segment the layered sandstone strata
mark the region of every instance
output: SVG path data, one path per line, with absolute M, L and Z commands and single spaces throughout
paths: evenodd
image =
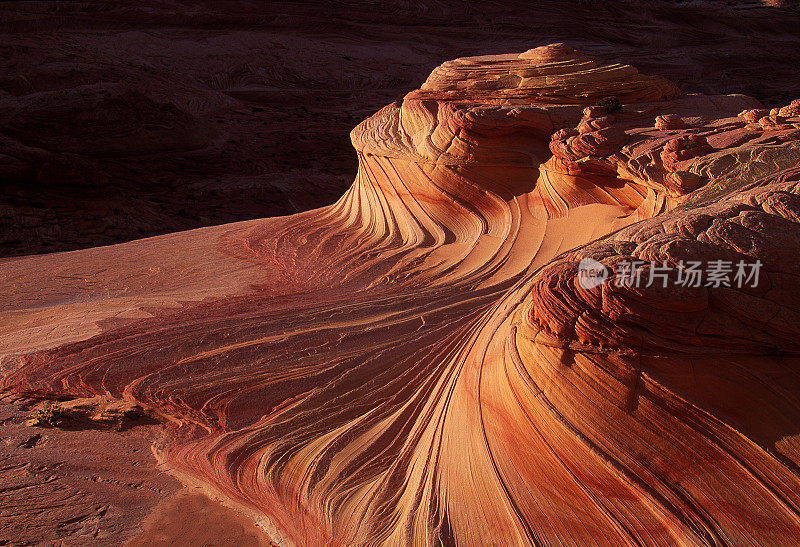
M 159 457 L 188 483 L 203 485 L 257 519 L 284 544 L 664 544 L 785 543 L 800 534 L 797 422 L 800 405 L 795 336 L 798 227 L 799 118 L 792 103 L 772 114 L 748 96 L 681 96 L 673 84 L 622 65 L 604 66 L 560 43 L 519 54 L 461 59 L 439 66 L 423 86 L 359 125 L 351 135 L 361 163 L 354 184 L 335 205 L 297 215 L 227 225 L 100 249 L 3 261 L 2 373 L 4 389 L 28 394 L 85 397 L 105 394 L 153 408 L 166 424 L 168 439 L 155 447 Z M 580 284 L 579 262 L 587 257 L 610 269 L 626 258 L 678 267 L 681 260 L 760 260 L 762 283 L 754 287 L 617 287 L 614 275 L 588 290 Z

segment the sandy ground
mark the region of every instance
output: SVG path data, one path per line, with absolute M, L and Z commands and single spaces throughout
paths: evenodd
M 266 533 L 254 525 L 250 519 L 211 500 L 203 494 L 184 489 L 161 502 L 143 522 L 144 532 L 126 543 L 127 547 L 161 546 L 165 547 L 179 544 L 208 547 L 215 546 L 248 547 L 273 544 Z
M 196 491 L 184 488 L 179 482 L 159 469 L 150 448 L 162 429 L 158 424 L 145 418 L 121 429 L 40 428 L 25 424 L 38 401 L 4 395 L 0 402 L 0 545 L 120 545 L 127 540 L 134 546 L 151 545 L 244 546 L 269 544 L 269 538 L 252 521 Z

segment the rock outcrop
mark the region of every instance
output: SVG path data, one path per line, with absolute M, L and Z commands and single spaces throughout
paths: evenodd
M 796 70 L 800 36 L 800 9 L 769 7 L 756 0 L 729 2 L 675 2 L 653 1 L 579 2 L 560 0 L 523 6 L 519 0 L 497 0 L 477 6 L 472 0 L 387 1 L 377 10 L 374 0 L 344 0 L 334 3 L 300 1 L 196 0 L 187 3 L 168 0 L 84 0 L 73 2 L 43 1 L 0 3 L 0 258 L 81 249 L 235 221 L 291 214 L 332 204 L 348 189 L 358 165 L 347 135 L 356 124 L 417 86 L 441 61 L 481 52 L 521 51 L 536 43 L 566 41 L 599 57 L 606 66 L 621 61 L 670 79 L 687 93 L 746 93 L 772 106 L 783 106 L 800 94 Z M 616 94 L 602 86 L 597 73 L 595 94 Z M 528 85 L 537 79 L 517 74 Z
M 747 96 L 681 95 L 674 84 L 623 65 L 605 65 L 561 43 L 517 54 L 456 59 L 437 68 L 424 85 L 360 124 L 350 135 L 360 161 L 355 183 L 335 205 L 295 215 L 221 226 L 84 251 L 0 262 L 3 320 L 0 359 L 4 390 L 38 396 L 113 397 L 155 410 L 168 433 L 155 447 L 158 457 L 187 483 L 204 485 L 260 521 L 279 544 L 413 544 L 785 544 L 800 534 L 799 376 L 797 370 L 797 256 L 800 237 L 800 119 L 794 102 L 772 114 Z M 760 278 L 736 285 L 731 269 L 726 282 L 683 286 L 677 280 L 689 262 L 758 263 Z M 609 275 L 586 287 L 580 266 L 587 260 Z M 622 262 L 647 284 L 619 283 Z

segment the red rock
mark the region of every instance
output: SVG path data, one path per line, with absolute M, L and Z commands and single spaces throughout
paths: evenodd
M 670 173 L 666 179 L 667 183 L 666 186 L 675 192 L 679 195 L 684 195 L 695 190 L 700 187 L 703 181 L 702 177 L 694 173 L 687 171 L 677 171 Z
M 676 168 L 677 164 L 686 160 L 706 155 L 714 151 L 713 147 L 708 144 L 706 137 L 690 134 L 669 140 L 665 146 L 661 153 L 661 159 L 667 169 L 672 170 Z
M 656 129 L 662 130 L 677 129 L 681 129 L 686 126 L 684 121 L 680 117 L 673 114 L 665 114 L 665 115 L 656 116 L 654 125 Z
M 740 112 L 739 117 L 743 118 L 747 122 L 752 124 L 758 122 L 762 118 L 769 115 L 769 111 L 765 109 L 750 109 Z
M 797 355 L 800 301 L 794 293 L 800 271 L 800 145 L 796 130 L 747 131 L 735 113 L 758 106 L 747 96 L 680 96 L 674 84 L 624 65 L 605 65 L 560 43 L 517 54 L 461 58 L 436 68 L 423 86 L 362 122 L 351 134 L 360 168 L 351 188 L 334 205 L 294 215 L 225 225 L 70 253 L 0 261 L 2 388 L 16 393 L 78 398 L 104 395 L 148 409 L 164 420 L 165 436 L 154 451 L 187 484 L 203 486 L 260 521 L 276 542 L 316 545 L 409 544 L 790 544 L 800 533 L 800 445 L 796 442 L 800 403 Z M 678 266 L 693 261 L 761 261 L 761 281 L 753 286 L 676 286 Z M 665 285 L 625 286 L 615 269 L 627 260 L 640 260 L 644 277 L 669 266 Z M 586 106 L 616 95 L 625 105 L 611 120 Z M 670 114 L 691 121 L 688 128 L 653 129 L 653 118 Z M 581 282 L 582 261 L 609 275 L 590 287 Z
M 345 5 L 302 2 L 217 2 L 198 0 L 188 3 L 92 0 L 57 5 L 50 2 L 0 2 L 4 49 L 0 64 L 0 154 L 1 177 L 0 255 L 7 256 L 85 248 L 232 221 L 287 214 L 331 204 L 345 191 L 358 164 L 346 135 L 354 125 L 419 84 L 437 63 L 470 52 L 513 50 L 549 36 L 599 56 L 601 64 L 627 63 L 676 83 L 686 94 L 745 92 L 774 107 L 800 96 L 795 67 L 800 11 L 765 7 L 752 2 L 659 2 L 657 8 L 633 2 L 606 3 L 557 1 L 521 10 L 519 2 L 499 0 L 476 8 L 463 2 L 408 2 L 377 10 L 373 2 L 354 0 Z M 164 126 L 134 119 L 119 123 L 137 100 L 111 101 L 110 93 L 124 87 L 156 105 L 173 105 L 185 121 Z M 74 144 L 81 127 L 89 127 L 86 140 L 113 153 L 102 157 L 77 144 L 88 175 L 81 181 L 75 158 L 63 158 L 62 148 Z M 160 133 L 152 142 L 173 142 L 145 158 L 127 153 L 143 146 L 141 134 Z M 93 89 L 102 115 L 88 120 L 68 105 L 87 104 Z M 5 134 L 4 125 L 16 116 L 30 125 L 15 128 L 25 134 L 27 146 Z M 16 222 L 24 209 L 34 207 L 46 233 Z M 58 165 L 73 165 L 68 187 L 57 178 Z M 185 152 L 181 147 L 182 135 L 204 146 Z M 101 217 L 92 213 L 97 202 L 109 205 L 113 212 Z M 49 117 L 33 99 L 38 95 L 50 102 Z M 37 179 L 39 168 L 48 161 L 48 170 Z M 519 47 L 523 38 L 533 42 Z
M 597 118 L 584 118 L 579 124 L 577 128 L 579 134 L 583 134 L 601 130 L 612 126 L 614 120 L 614 116 L 605 116 Z
M 778 110 L 778 115 L 789 118 L 790 117 L 796 117 L 800 116 L 800 99 L 795 99 L 788 105 Z

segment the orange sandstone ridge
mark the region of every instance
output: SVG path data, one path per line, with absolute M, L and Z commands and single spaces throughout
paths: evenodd
M 474 57 L 444 63 L 421 88 L 360 124 L 351 134 L 361 164 L 353 185 L 335 205 L 297 215 L 231 224 L 89 250 L 2 260 L 0 359 L 4 390 L 37 396 L 84 397 L 105 394 L 156 409 L 169 434 L 154 450 L 186 483 L 203 485 L 262 523 L 276 543 L 289 545 L 436 544 L 788 544 L 800 535 L 800 409 L 797 338 L 800 237 L 800 100 L 769 112 L 747 96 L 680 96 L 674 84 L 621 65 L 604 66 L 560 43 L 513 55 Z M 623 260 L 669 265 L 673 283 L 680 261 L 761 261 L 760 282 L 754 287 L 617 286 L 615 274 L 589 289 L 580 284 L 579 263 L 588 257 L 611 270 Z

